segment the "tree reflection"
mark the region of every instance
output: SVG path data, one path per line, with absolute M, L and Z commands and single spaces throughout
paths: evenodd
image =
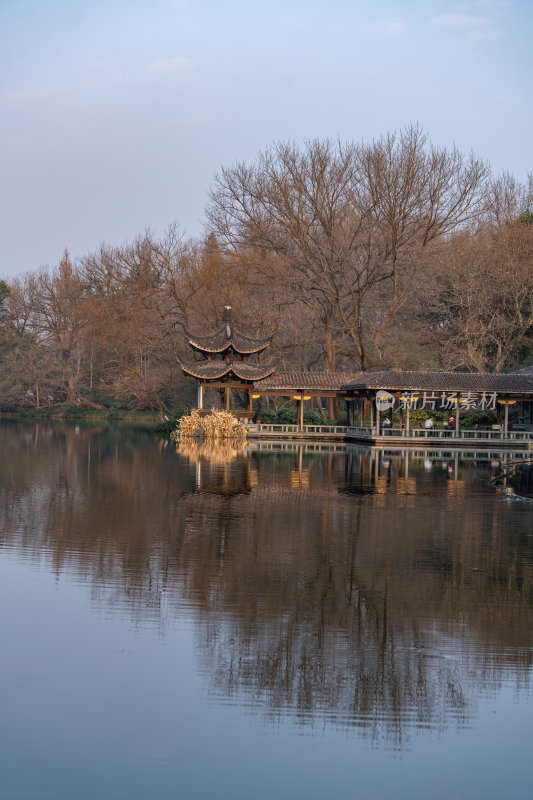
M 8 425 L 1 431 L 4 456 L 0 465 L 0 509 L 3 545 L 41 560 L 44 553 L 57 573 L 66 571 L 91 584 L 94 600 L 140 621 L 151 620 L 165 633 L 165 624 L 180 613 L 185 601 L 196 610 L 199 660 L 213 692 L 258 707 L 273 719 L 287 715 L 303 724 L 322 722 L 349 727 L 394 747 L 403 747 L 414 729 L 471 725 L 479 696 L 513 680 L 518 690 L 528 687 L 531 664 L 533 546 L 529 516 L 485 487 L 491 463 L 476 464 L 456 458 L 421 459 L 354 448 L 347 453 L 306 452 L 304 447 L 262 452 L 251 446 L 221 449 L 194 443 L 174 451 L 146 431 Z

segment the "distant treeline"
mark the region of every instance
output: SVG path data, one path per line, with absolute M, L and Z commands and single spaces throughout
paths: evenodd
M 237 163 L 216 175 L 207 206 L 207 234 L 202 240 L 189 240 L 174 225 L 161 237 L 148 230 L 124 246 L 107 245 L 73 262 L 66 250 L 58 266 L 29 273 L 8 282 L 0 280 L 0 407 L 4 409 L 55 404 L 154 409 L 161 415 L 194 402 L 195 387 L 182 376 L 178 359 L 192 357 L 186 351 L 186 332 L 207 333 L 220 324 L 223 305 L 232 305 L 237 326 L 257 336 L 275 332 L 269 355 L 276 358 L 280 369 L 366 370 L 384 368 L 501 371 L 529 363 L 533 355 L 533 177 L 525 186 L 508 174 L 494 176 L 488 164 L 471 154 L 434 146 L 417 126 L 366 144 L 313 140 L 301 147 L 284 141 L 259 154 L 254 163 Z

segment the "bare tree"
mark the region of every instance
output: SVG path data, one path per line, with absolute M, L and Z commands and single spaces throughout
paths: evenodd
M 484 372 L 499 372 L 520 362 L 527 347 L 531 346 L 533 335 L 533 224 L 516 221 L 491 230 L 482 230 L 475 235 L 465 232 L 452 238 L 443 252 L 433 289 L 429 291 L 428 314 L 435 341 L 440 343 L 442 362 L 448 368 L 463 368 Z
M 72 263 L 67 250 L 64 254 L 57 268 L 51 271 L 42 270 L 36 277 L 30 319 L 32 328 L 41 342 L 53 347 L 62 369 L 62 385 L 68 405 L 79 402 L 78 391 L 82 376 L 82 368 L 85 358 L 85 332 L 88 326 L 87 310 L 85 301 L 86 289 L 77 270 Z
M 82 260 L 81 269 L 84 282 L 90 289 L 91 320 L 95 346 L 104 374 L 100 378 L 114 395 L 124 402 L 157 409 L 160 417 L 176 399 L 176 390 L 183 387 L 184 381 L 179 364 L 179 356 L 183 354 L 185 331 L 194 314 L 195 300 L 203 285 L 202 266 L 196 252 L 198 248 L 192 242 L 186 242 L 174 224 L 159 238 L 148 230 L 134 241 L 120 247 L 101 246 L 98 252 L 91 254 Z
M 15 279 L 10 286 L 0 280 L 0 404 L 5 407 L 20 406 L 33 406 L 38 408 L 42 405 L 48 405 L 58 384 L 59 375 L 56 361 L 50 349 L 40 342 L 32 327 L 30 318 L 32 313 L 36 282 L 34 276 L 28 275 L 20 279 Z
M 521 216 L 527 218 L 533 210 L 533 172 L 528 174 L 526 183 L 519 182 L 510 172 L 504 172 L 491 181 L 488 201 L 486 218 L 490 228 L 505 226 L 518 220 Z
M 488 191 L 489 166 L 472 155 L 464 157 L 456 148 L 450 150 L 433 147 L 419 127 L 412 127 L 395 134 L 389 134 L 368 145 L 313 140 L 301 150 L 293 143 L 279 143 L 259 155 L 254 165 L 239 163 L 216 175 L 206 215 L 220 240 L 232 248 L 246 247 L 275 253 L 285 264 L 287 286 L 311 310 L 321 330 L 325 367 L 334 370 L 341 351 L 356 357 L 364 370 L 380 362 L 379 345 L 395 314 L 407 300 L 415 275 L 423 267 L 425 254 L 440 239 L 460 227 L 473 223 L 485 207 Z

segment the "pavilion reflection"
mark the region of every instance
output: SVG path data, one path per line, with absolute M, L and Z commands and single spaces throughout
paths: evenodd
M 218 450 L 196 444 L 174 453 L 145 432 L 77 431 L 70 427 L 41 428 L 38 445 L 24 426 L 8 426 L 1 431 L 4 456 L 0 464 L 1 546 L 42 563 L 43 555 L 57 576 L 65 572 L 90 585 L 94 603 L 124 610 L 138 620 L 151 620 L 164 632 L 165 620 L 182 615 L 184 600 L 195 611 L 198 657 L 213 694 L 263 709 L 269 718 L 286 716 L 303 725 L 318 722 L 344 726 L 401 748 L 416 728 L 473 725 L 479 698 L 510 680 L 519 691 L 529 686 L 532 659 L 533 599 L 533 541 L 527 519 L 490 492 L 480 491 L 490 474 L 492 464 L 440 457 L 415 458 L 411 453 L 380 453 L 366 448 L 265 450 L 251 446 Z

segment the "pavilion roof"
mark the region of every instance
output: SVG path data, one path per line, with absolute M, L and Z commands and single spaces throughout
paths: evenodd
M 269 346 L 272 336 L 260 338 L 250 336 L 239 331 L 233 326 L 231 316 L 231 307 L 224 307 L 224 322 L 214 333 L 202 336 L 189 335 L 189 346 L 198 351 L 213 354 L 220 354 L 231 348 L 237 353 L 247 355 L 261 352 Z
M 340 391 L 342 386 L 355 378 L 361 372 L 342 372 L 314 371 L 296 371 L 294 372 L 277 372 L 269 377 L 259 381 L 255 385 L 255 389 L 268 391 L 283 390 L 292 391 L 296 390 L 301 391 L 307 390 L 312 391 L 322 390 L 333 391 Z
M 248 382 L 252 382 L 260 380 L 272 374 L 275 369 L 275 363 L 271 362 L 267 362 L 260 364 L 252 364 L 238 360 L 232 361 L 228 361 L 220 359 L 213 359 L 213 360 L 186 362 L 181 362 L 181 367 L 184 372 L 199 380 L 215 380 L 232 375 L 242 381 Z
M 344 384 L 342 388 L 348 392 L 369 389 L 424 391 L 495 392 L 515 394 L 533 393 L 533 374 L 524 372 L 510 373 L 471 373 L 449 372 L 429 372 L 390 370 L 379 372 L 368 372 L 355 379 Z

